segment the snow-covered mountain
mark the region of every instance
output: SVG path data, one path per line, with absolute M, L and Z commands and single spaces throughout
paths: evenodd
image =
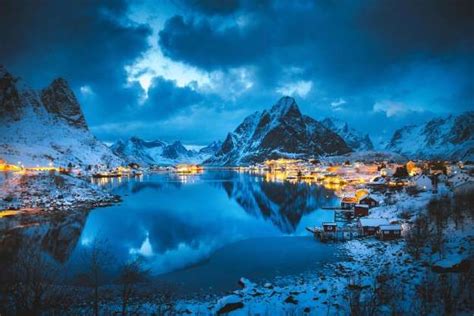
M 55 80 L 46 88 L 39 92 L 32 89 L 26 85 L 22 79 L 13 76 L 4 67 L 0 66 L 0 158 L 12 163 L 20 162 L 26 166 L 45 165 L 52 163 L 57 166 L 64 166 L 69 163 L 84 165 L 106 164 L 119 166 L 122 162 L 108 147 L 94 137 L 88 128 L 80 106 L 74 94 L 65 80 L 60 78 Z
M 126 140 L 119 140 L 111 146 L 113 153 L 120 157 L 128 163 L 137 163 L 141 165 L 170 165 L 180 163 L 200 163 L 213 155 L 220 146 L 221 142 L 215 142 L 199 150 L 199 151 L 187 149 L 181 142 L 177 141 L 170 144 L 159 140 L 151 141 L 146 141 L 136 137 L 132 137 Z
M 205 161 L 206 164 L 215 165 L 237 165 L 248 164 L 281 157 L 296 158 L 306 158 L 329 155 L 343 154 L 351 151 L 342 138 L 324 126 L 319 122 L 307 116 L 302 115 L 294 99 L 290 97 L 282 97 L 271 109 L 255 113 L 247 117 L 233 132 L 229 133 L 216 155 Z
M 320 122 L 326 127 L 336 133 L 343 138 L 346 143 L 352 150 L 357 151 L 369 151 L 374 149 L 373 144 L 368 134 L 365 135 L 351 127 L 347 123 L 335 118 L 326 118 Z
M 465 160 L 474 160 L 474 112 L 467 112 L 460 115 L 452 115 L 442 118 L 433 119 L 422 125 L 416 125 L 406 126 L 396 131 L 386 149 L 392 151 L 405 155 L 410 158 L 423 158 L 442 159 Z

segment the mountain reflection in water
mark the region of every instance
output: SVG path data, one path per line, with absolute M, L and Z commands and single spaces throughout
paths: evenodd
M 258 247 L 258 238 L 278 237 L 292 235 L 306 235 L 303 227 L 334 219 L 331 211 L 317 211 L 321 206 L 334 204 L 337 200 L 333 192 L 322 187 L 305 183 L 273 182 L 266 182 L 264 177 L 230 171 L 207 171 L 201 174 L 184 177 L 166 173 L 146 175 L 140 178 L 124 179 L 101 184 L 110 187 L 113 192 L 123 197 L 123 202 L 115 206 L 93 210 L 87 215 L 66 217 L 31 228 L 15 229 L 10 244 L 18 246 L 22 239 L 35 240 L 42 249 L 57 261 L 74 270 L 79 269 L 81 253 L 96 239 L 107 240 L 107 250 L 112 253 L 117 262 L 122 262 L 141 255 L 154 273 L 167 273 L 192 266 L 207 259 L 217 250 L 239 241 L 254 239 L 256 243 L 247 243 L 245 247 Z M 318 249 L 315 241 L 313 249 Z

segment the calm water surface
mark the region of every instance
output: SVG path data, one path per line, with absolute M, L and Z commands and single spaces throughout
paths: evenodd
M 202 174 L 186 176 L 165 173 L 146 175 L 142 179 L 117 180 L 106 184 L 113 192 L 122 196 L 123 201 L 120 205 L 92 210 L 86 217 L 72 220 L 43 229 L 56 231 L 55 233 L 47 232 L 43 242 L 51 256 L 72 271 L 80 268 L 80 256 L 96 240 L 100 240 L 113 256 L 116 263 L 140 257 L 157 278 L 176 284 L 185 292 L 210 291 L 220 291 L 234 289 L 238 279 L 243 276 L 256 281 L 270 281 L 275 278 L 315 271 L 325 262 L 336 260 L 333 245 L 319 244 L 306 232 L 305 227 L 319 224 L 324 221 L 333 221 L 333 212 L 321 210 L 322 206 L 334 205 L 338 202 L 333 192 L 319 186 L 302 183 L 288 183 L 266 182 L 264 177 L 230 171 L 206 171 Z M 109 270 L 115 268 L 112 262 Z

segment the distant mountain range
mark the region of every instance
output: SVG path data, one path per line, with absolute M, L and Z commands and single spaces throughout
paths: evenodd
M 147 141 L 134 137 L 114 143 L 110 148 L 94 137 L 89 130 L 80 106 L 73 92 L 64 79 L 58 78 L 42 91 L 36 91 L 29 87 L 19 78 L 13 76 L 4 67 L 0 66 L 0 158 L 12 163 L 20 162 L 28 166 L 53 164 L 58 165 L 77 164 L 84 165 L 107 164 L 113 166 L 134 162 L 145 165 L 167 165 L 181 163 L 203 163 L 209 165 L 245 165 L 277 158 L 320 158 L 351 153 L 358 157 L 374 157 L 371 138 L 352 128 L 345 122 L 329 117 L 320 122 L 301 113 L 294 99 L 290 97 L 283 97 L 269 109 L 249 115 L 234 131 L 229 133 L 223 142 L 217 141 L 199 150 L 189 150 L 180 142 L 167 143 L 159 140 Z M 432 159 L 474 160 L 474 112 L 467 112 L 460 115 L 434 119 L 422 125 L 404 127 L 396 131 L 386 148 L 386 154 L 393 152 L 404 156 L 408 159 L 421 158 Z
M 77 99 L 65 80 L 60 78 L 56 79 L 46 88 L 41 91 L 36 91 L 29 87 L 19 78 L 15 77 L 0 65 L 0 158 L 15 164 L 19 162 L 27 166 L 33 166 L 37 165 L 46 166 L 50 163 L 66 166 L 68 163 L 86 165 L 102 164 L 119 165 L 123 162 L 104 144 L 95 138 L 89 130 Z
M 120 139 L 110 147 L 117 156 L 129 163 L 134 162 L 143 165 L 171 165 L 179 163 L 200 163 L 214 155 L 221 145 L 219 141 L 214 142 L 198 151 L 194 150 L 188 150 L 180 141 L 176 141 L 170 144 L 159 140 L 151 141 L 146 141 L 136 137 L 132 137 L 124 141 Z
M 284 157 L 289 158 L 309 158 L 324 155 L 338 155 L 351 152 L 350 148 L 340 136 L 312 118 L 302 115 L 294 99 L 290 97 L 282 97 L 271 109 L 255 113 L 249 116 L 232 132 L 228 134 L 221 147 L 214 156 L 203 163 L 213 165 L 238 165 L 249 164 L 266 160 Z
M 394 134 L 386 148 L 387 150 L 399 153 L 409 158 L 447 159 L 460 160 L 474 160 L 474 112 L 467 112 L 460 115 L 450 115 L 446 117 L 433 119 L 422 125 L 416 125 L 406 126 L 397 130 Z

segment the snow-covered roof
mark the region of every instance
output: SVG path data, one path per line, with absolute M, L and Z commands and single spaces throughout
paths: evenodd
M 381 230 L 402 230 L 401 225 L 380 225 L 379 228 Z
M 381 225 L 389 225 L 389 223 L 387 219 L 381 218 L 362 218 L 359 220 L 361 225 L 362 226 L 377 227 Z
M 374 197 L 369 194 L 368 194 L 364 196 L 358 201 L 361 201 L 368 198 L 369 199 L 373 199 L 371 200 L 377 201 Z
M 356 204 L 355 207 L 368 208 L 369 208 L 369 205 L 365 204 Z

